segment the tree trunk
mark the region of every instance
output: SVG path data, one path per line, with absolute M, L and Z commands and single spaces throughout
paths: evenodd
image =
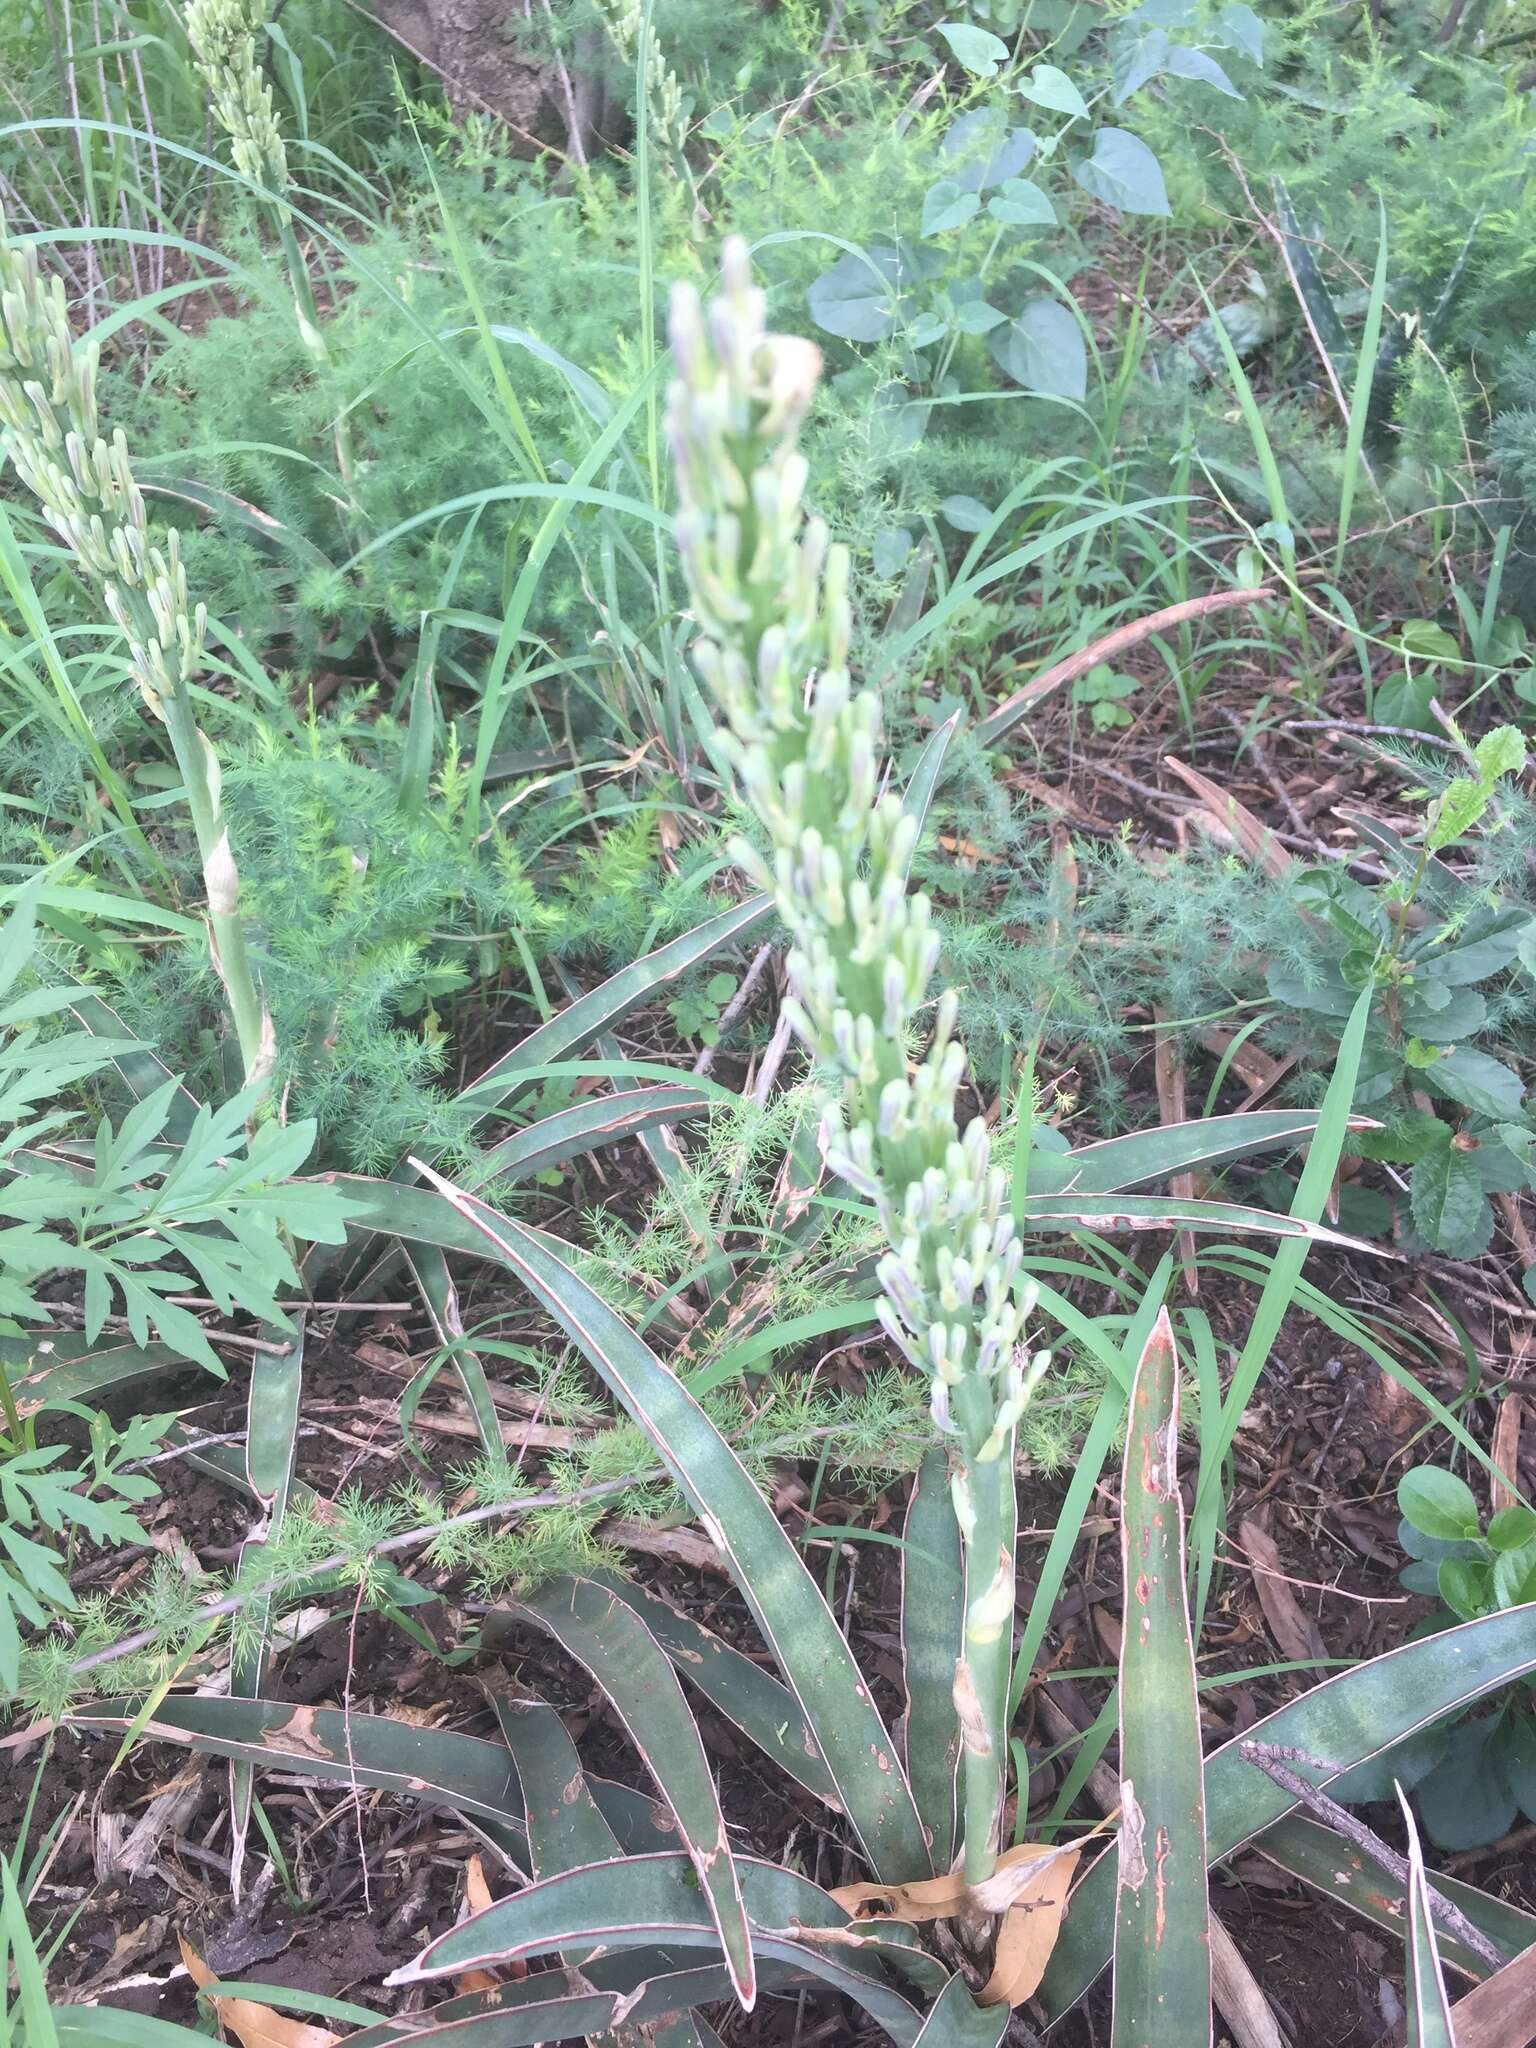
M 551 67 L 520 50 L 518 33 L 528 19 L 516 0 L 372 0 L 373 13 L 386 32 L 442 79 L 456 110 L 490 112 L 503 120 L 526 148 L 533 150 L 546 144 L 565 145 L 564 121 L 550 93 Z

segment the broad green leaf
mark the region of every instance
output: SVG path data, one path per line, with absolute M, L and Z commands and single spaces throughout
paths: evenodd
M 1398 1481 L 1397 1502 L 1402 1517 L 1421 1533 L 1442 1542 L 1454 1542 L 1477 1535 L 1480 1527 L 1479 1507 L 1469 1485 L 1457 1475 L 1440 1467 L 1426 1465 L 1409 1468 Z
M 1088 359 L 1083 335 L 1073 315 L 1054 296 L 1040 295 L 1028 300 L 1015 319 L 990 331 L 986 342 L 990 353 L 1004 373 L 1026 390 L 1077 401 L 1086 396 Z
M 994 76 L 1000 64 L 1007 60 L 1009 53 L 1007 44 L 991 32 L 968 23 L 941 22 L 935 25 L 936 32 L 944 38 L 957 62 L 972 75 L 987 78 Z
M 1048 194 L 1034 181 L 1021 178 L 1011 178 L 990 195 L 987 203 L 988 211 L 996 220 L 1009 225 L 1055 225 L 1057 220 L 1056 210 Z
M 1400 1647 L 1321 1684 L 1215 1751 L 1206 1761 L 1207 1862 L 1217 1861 L 1290 1812 L 1295 1801 L 1239 1752 L 1246 1741 L 1300 1749 L 1331 1764 L 1335 1776 L 1417 1730 L 1536 1670 L 1536 1606 L 1496 1613 Z M 1109 1960 L 1109 1928 L 1115 1878 L 1113 1857 L 1101 1857 L 1079 1884 L 1040 1993 L 1053 2018 L 1076 2003 Z
M 704 1412 L 642 1341 L 569 1265 L 570 1247 L 505 1216 L 422 1167 L 434 1191 L 338 1176 L 348 1195 L 363 1202 L 365 1226 L 500 1262 L 553 1315 L 654 1446 L 718 1546 L 801 1705 L 873 1870 L 898 1882 L 929 1868 L 925 1839 L 891 1741 L 845 1640 L 801 1558 L 737 1457 Z
M 1175 44 L 1168 53 L 1163 68 L 1168 75 L 1210 85 L 1226 96 L 1239 100 L 1245 98 L 1217 60 L 1204 50 Z
M 1162 1310 L 1141 1356 L 1132 1393 L 1122 1478 L 1121 1558 L 1126 1613 L 1120 1664 L 1120 1822 L 1114 1955 L 1113 2048 L 1192 2048 L 1211 2037 L 1211 1973 L 1203 1772 L 1195 1660 L 1185 1580 L 1184 1527 L 1177 1472 L 1179 1365 L 1167 1309 Z
M 1262 66 L 1264 61 L 1263 23 L 1251 7 L 1238 0 L 1236 4 L 1225 7 L 1216 19 L 1216 29 L 1228 46 L 1237 50 L 1257 65 Z
M 1410 1178 L 1410 1204 L 1415 1227 L 1432 1246 L 1454 1258 L 1475 1258 L 1485 1249 L 1492 1231 L 1492 1216 L 1483 1188 L 1476 1155 L 1451 1140 L 1416 1163 Z
M 1054 65 L 1040 63 L 1035 65 L 1026 79 L 1017 82 L 1016 89 L 1022 97 L 1036 105 L 1065 114 L 1072 118 L 1087 118 L 1088 108 L 1080 92 L 1066 73 Z
M 636 1611 L 613 1592 L 585 1578 L 558 1579 L 508 1606 L 543 1628 L 584 1665 L 603 1690 L 674 1815 L 722 1945 L 738 2000 L 750 2012 L 756 1997 L 752 1947 L 724 1818 L 699 1732 L 672 1665 Z
M 1443 1757 L 1414 1787 L 1414 1801 L 1425 1831 L 1437 1847 L 1448 1851 L 1463 1851 L 1482 1847 L 1501 1838 L 1514 1823 L 1519 1803 L 1505 1767 L 1506 1715 L 1497 1714 L 1467 1718 L 1449 1731 Z M 1531 1614 L 1529 1608 L 1505 1611 Z
M 896 287 L 886 270 L 871 255 L 847 251 L 807 289 L 806 306 L 815 325 L 843 340 L 874 344 L 888 337 L 896 325 Z
M 1095 133 L 1092 155 L 1075 163 L 1073 173 L 1078 184 L 1091 195 L 1126 213 L 1167 216 L 1170 210 L 1162 172 L 1156 156 L 1140 138 L 1119 128 L 1105 127 Z
M 964 1557 L 950 1490 L 946 1455 L 938 1447 L 928 1452 L 914 1480 L 903 1532 L 901 1598 L 902 1671 L 908 1701 L 904 1724 L 904 1750 L 915 1802 L 932 1842 L 934 1865 L 941 1872 L 950 1869 L 955 1849 L 960 1734 L 952 1696 L 956 1670 L 963 1648 L 965 1596 Z
M 922 210 L 922 232 L 925 237 L 932 237 L 966 225 L 976 214 L 980 203 L 977 192 L 964 190 L 952 180 L 938 180 L 925 194 Z
M 1111 103 L 1118 108 L 1139 89 L 1157 77 L 1164 69 L 1173 46 L 1167 31 L 1162 26 L 1152 26 L 1138 32 L 1127 27 L 1113 37 Z
M 1408 1840 L 1409 1870 L 1409 1963 L 1407 1985 L 1408 2048 L 1455 2048 L 1450 2007 L 1437 1944 L 1421 1847 L 1408 1801 L 1399 1794 Z

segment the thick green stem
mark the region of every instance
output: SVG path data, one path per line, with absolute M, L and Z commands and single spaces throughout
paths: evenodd
M 1010 1431 L 996 1455 L 966 1460 L 958 1491 L 969 1502 L 974 1520 L 968 1528 L 964 1523 L 967 1601 L 963 1660 L 956 1677 L 956 1705 L 962 1729 L 964 1873 L 972 1887 L 992 1876 L 998 1854 L 1007 1769 L 1008 1691 L 1011 1672 L 1015 1578 L 1016 1499 L 1013 1481 L 1014 1433 Z
M 217 762 L 210 744 L 196 724 L 184 686 L 161 705 L 165 726 L 184 783 L 204 877 L 211 945 L 216 969 L 224 987 L 248 1085 L 259 1079 L 269 1063 L 265 1012 L 247 950 L 238 897 L 238 877 L 222 815 Z

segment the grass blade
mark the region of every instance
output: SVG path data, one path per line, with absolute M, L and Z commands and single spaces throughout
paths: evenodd
M 1364 443 L 1372 412 L 1372 396 L 1377 367 L 1387 283 L 1388 240 L 1385 206 L 1379 198 L 1380 216 L 1378 247 L 1350 404 L 1337 521 L 1337 534 L 1332 571 L 1336 583 L 1341 577 L 1360 468 L 1364 462 Z
M 744 2010 L 751 2011 L 756 1995 L 751 1939 L 718 1796 L 697 1727 L 671 1663 L 633 1608 L 593 1581 L 574 1577 L 556 1581 L 510 1607 L 548 1632 L 585 1667 L 603 1689 L 673 1813 L 724 1950 L 736 1994 Z
M 1177 1477 L 1179 1367 L 1169 1314 L 1162 1309 L 1141 1356 L 1133 1389 L 1122 1477 L 1122 1579 L 1127 1610 L 1120 1664 L 1121 1823 L 1118 1841 L 1112 2042 L 1115 2048 L 1190 2048 L 1211 2036 L 1211 1962 L 1202 1759 L 1195 1662 L 1185 1581 L 1183 1516 Z
M 1214 1433 L 1201 1478 L 1195 1509 L 1197 1516 L 1209 1511 L 1230 1446 L 1265 1366 L 1299 1282 L 1309 1242 L 1304 1238 L 1284 1241 L 1277 1247 L 1232 1379 L 1218 1429 Z M 1322 1217 L 1350 1125 L 1350 1116 L 1373 992 L 1369 986 L 1361 994 L 1346 1025 L 1291 1211 L 1294 1220 L 1315 1224 Z M 1204 1613 L 1209 1584 L 1208 1559 L 1201 1558 L 1196 1577 L 1194 1606 L 1197 1617 Z

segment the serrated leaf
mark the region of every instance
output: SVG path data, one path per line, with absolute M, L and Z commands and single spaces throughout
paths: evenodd
M 1410 1180 L 1410 1205 L 1416 1230 L 1431 1244 L 1451 1257 L 1474 1258 L 1485 1249 L 1492 1233 L 1492 1217 L 1474 1155 L 1452 1143 L 1429 1154 L 1415 1165 Z
M 1074 165 L 1073 175 L 1083 190 L 1122 212 L 1166 217 L 1170 211 L 1162 170 L 1154 153 L 1139 137 L 1118 128 L 1100 128 L 1095 135 L 1092 154 Z

